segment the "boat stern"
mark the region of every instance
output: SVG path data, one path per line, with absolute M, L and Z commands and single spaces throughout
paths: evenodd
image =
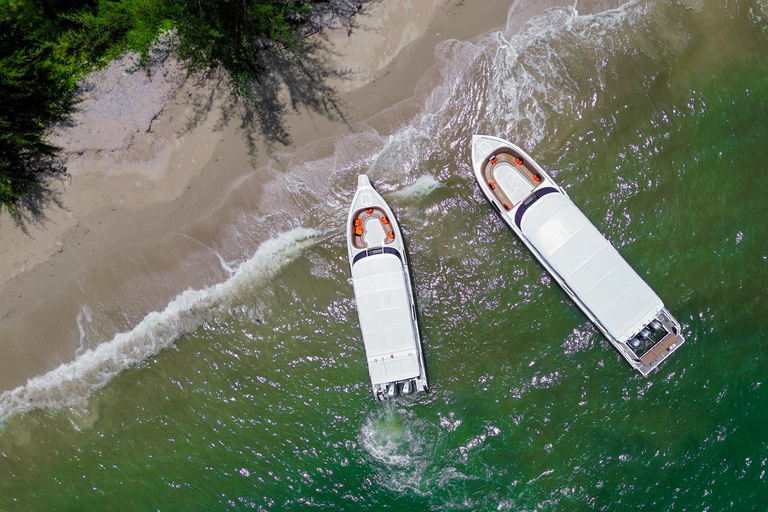
M 630 362 L 644 377 L 648 375 L 681 346 L 686 342 L 682 334 L 679 322 L 671 315 L 667 309 L 663 308 L 655 318 L 647 324 L 633 337 L 626 341 L 626 345 L 629 350 L 624 354 Z
M 414 378 L 391 382 L 384 384 L 377 384 L 373 386 L 373 393 L 375 398 L 379 401 L 384 401 L 395 398 L 399 396 L 408 396 L 416 393 L 429 391 L 426 379 L 423 375 Z

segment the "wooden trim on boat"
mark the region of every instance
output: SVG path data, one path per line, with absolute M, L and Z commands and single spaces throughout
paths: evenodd
M 353 220 L 353 224 L 351 228 L 353 246 L 358 249 L 366 249 L 367 247 L 362 235 L 356 235 L 355 231 L 356 229 L 355 221 L 360 220 L 363 227 L 368 217 L 377 217 L 387 235 L 385 242 L 386 245 L 392 244 L 395 240 L 397 236 L 392 226 L 391 219 L 388 219 L 385 212 L 381 208 L 374 206 L 360 210 L 357 215 Z M 389 237 L 389 233 L 393 233 L 393 237 Z M 381 219 L 387 219 L 386 223 Z M 368 213 L 369 209 L 373 212 Z
M 670 332 L 658 343 L 650 350 L 642 356 L 641 360 L 644 365 L 649 365 L 661 355 L 665 351 L 677 342 L 678 340 L 677 336 Z
M 515 206 L 498 183 L 494 175 L 493 171 L 496 165 L 500 162 L 506 162 L 523 174 L 535 187 L 544 182 L 540 175 L 538 181 L 533 177 L 538 175 L 532 171 L 521 157 L 512 153 L 506 148 L 502 148 L 488 157 L 484 169 L 484 175 L 486 182 L 503 207 L 507 203 L 511 209 Z M 524 162 L 520 165 L 516 160 Z M 492 161 L 495 158 L 497 160 L 494 164 Z M 490 183 L 495 183 L 492 188 Z

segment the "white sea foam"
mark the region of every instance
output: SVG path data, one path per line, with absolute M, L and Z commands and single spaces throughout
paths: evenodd
M 622 47 L 611 42 L 622 26 L 639 18 L 642 8 L 638 2 L 631 1 L 619 7 L 592 14 L 581 14 L 575 6 L 549 9 L 529 20 L 522 29 L 514 21 L 514 6 L 510 13 L 505 30 L 494 33 L 492 37 L 496 42 L 497 48 L 493 57 L 491 81 L 488 94 L 488 117 L 502 121 L 496 128 L 501 133 L 514 135 L 516 140 L 527 146 L 533 146 L 542 141 L 552 128 L 547 123 L 551 113 L 579 115 L 572 111 L 576 106 L 574 99 L 584 94 L 580 87 L 586 82 L 571 76 L 571 72 L 579 69 L 568 65 L 571 52 L 578 59 L 583 48 L 599 47 L 604 48 Z M 599 70 L 592 69 L 594 86 L 599 88 L 601 79 Z
M 389 195 L 393 198 L 406 201 L 419 199 L 428 195 L 435 190 L 446 186 L 444 184 L 431 175 L 422 175 L 413 183 L 399 190 L 394 191 Z
M 462 489 L 462 482 L 471 478 L 454 466 L 453 461 L 463 465 L 462 459 L 447 452 L 448 460 L 440 460 L 436 453 L 436 447 L 451 442 L 443 437 L 453 430 L 432 424 L 408 410 L 402 409 L 396 404 L 387 404 L 370 415 L 360 430 L 358 438 L 360 445 L 375 462 L 373 466 L 377 471 L 379 483 L 390 490 L 401 493 L 410 492 L 424 496 L 431 495 L 438 489 L 445 491 L 460 503 L 467 505 L 467 497 Z M 485 429 L 481 443 L 488 437 L 495 436 L 500 432 L 498 428 L 490 426 Z M 457 504 L 445 501 L 446 508 L 452 508 Z
M 391 407 L 386 408 L 370 417 L 361 429 L 359 438 L 361 446 L 375 459 L 389 467 L 411 467 L 419 455 L 423 452 L 424 444 L 423 440 L 407 421 Z
M 75 353 L 76 356 L 80 355 L 84 349 L 85 340 L 86 336 L 86 332 L 83 323 L 83 318 L 90 324 L 93 320 L 90 308 L 85 304 L 81 309 L 76 318 L 76 323 L 78 328 L 79 334 L 79 346 Z
M 586 323 L 581 326 L 574 329 L 565 339 L 562 344 L 564 354 L 569 356 L 586 350 L 593 346 L 597 332 L 592 323 Z
M 414 417 L 404 410 L 398 410 L 394 404 L 387 404 L 382 409 L 378 410 L 370 416 L 360 430 L 358 438 L 360 445 L 377 464 L 379 484 L 398 492 L 408 490 L 421 494 L 427 492 L 426 474 L 434 451 L 433 438 L 428 425 L 424 420 Z
M 228 262 L 221 256 L 219 252 L 214 250 L 214 252 L 217 257 L 218 258 L 223 270 L 225 270 L 229 275 L 233 275 L 235 272 L 235 268 L 233 263 L 229 262 Z
M 226 281 L 207 288 L 198 290 L 188 289 L 177 296 L 163 311 L 151 312 L 132 330 L 118 334 L 112 339 L 82 353 L 73 360 L 43 375 L 31 379 L 24 385 L 0 394 L 0 421 L 4 421 L 14 414 L 36 408 L 54 409 L 82 403 L 94 391 L 101 388 L 123 370 L 137 364 L 172 344 L 177 337 L 198 327 L 202 322 L 231 307 L 237 300 L 261 286 L 294 259 L 322 233 L 310 228 L 296 228 L 262 243 L 254 255 L 240 265 Z M 84 336 L 81 323 L 82 317 L 78 314 L 78 323 Z M 88 319 L 90 312 L 82 313 Z
M 464 445 L 458 448 L 463 463 L 467 461 L 471 452 L 479 450 L 489 437 L 495 437 L 500 435 L 501 431 L 498 427 L 491 425 L 485 425 L 484 432 L 472 438 Z

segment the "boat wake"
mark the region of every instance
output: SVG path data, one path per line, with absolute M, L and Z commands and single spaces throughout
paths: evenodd
M 452 414 L 446 417 L 441 417 L 437 424 L 433 424 L 409 410 L 400 408 L 394 403 L 387 403 L 367 418 L 358 435 L 359 445 L 364 449 L 380 485 L 395 492 L 405 494 L 410 493 L 438 500 L 435 504 L 436 508 L 450 508 L 471 509 L 480 507 L 481 503 L 473 500 L 467 490 L 483 478 L 477 473 L 490 439 L 500 436 L 501 431 L 498 427 L 488 424 L 470 429 L 460 428 L 463 422 Z M 490 501 L 494 501 L 494 496 L 486 496 Z
M 359 433 L 359 442 L 378 469 L 380 483 L 386 487 L 399 492 L 409 489 L 420 494 L 425 494 L 426 484 L 425 478 L 434 450 L 434 441 L 436 433 L 426 421 L 418 419 L 407 411 L 399 408 L 392 404 L 386 403 L 366 420 Z

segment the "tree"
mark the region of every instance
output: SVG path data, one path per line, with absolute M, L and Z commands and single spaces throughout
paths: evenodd
M 47 128 L 66 119 L 71 110 L 75 81 L 70 68 L 55 57 L 55 47 L 42 36 L 47 29 L 41 8 L 43 3 L 36 7 L 27 2 L 9 2 L 0 7 L 0 207 L 5 206 L 13 213 L 18 199 L 29 193 L 38 182 L 40 174 L 52 168 L 52 158 L 58 149 L 45 141 Z
M 306 37 L 329 24 L 341 22 L 349 24 L 364 2 L 344 0 L 4 0 L 0 5 L 0 209 L 4 206 L 14 213 L 20 200 L 37 187 L 45 173 L 61 169 L 54 164 L 58 149 L 46 142 L 45 135 L 50 127 L 67 119 L 74 105 L 78 79 L 128 50 L 137 52 L 145 62 L 160 33 L 175 29 L 178 40 L 178 54 L 191 70 L 212 70 L 221 67 L 230 75 L 235 94 L 244 100 L 250 116 L 260 111 L 259 124 L 268 139 L 285 141 L 288 135 L 282 123 L 283 108 L 277 100 L 280 84 L 287 84 L 294 104 L 300 100 L 315 110 L 337 111 L 332 93 L 323 80 L 331 73 L 313 55 L 314 46 Z

